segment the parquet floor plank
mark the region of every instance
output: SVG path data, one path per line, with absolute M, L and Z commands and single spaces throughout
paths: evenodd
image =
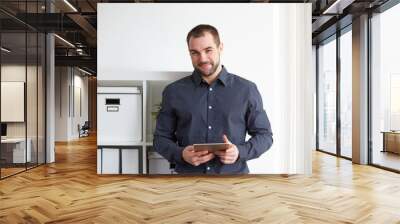
M 309 177 L 298 175 L 192 176 L 142 176 L 138 175 L 116 176 L 101 176 L 96 174 L 96 138 L 89 137 L 82 140 L 56 144 L 56 163 L 42 166 L 0 181 L 0 223 L 173 223 L 375 223 L 400 223 L 400 175 L 372 167 L 353 164 L 349 161 L 337 158 L 318 152 L 313 153 L 313 175 Z

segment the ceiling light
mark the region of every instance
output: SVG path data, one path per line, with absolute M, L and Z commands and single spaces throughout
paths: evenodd
M 344 9 L 354 2 L 356 0 L 337 0 L 326 9 L 324 11 L 322 14 L 342 14 Z
M 56 37 L 68 45 L 74 48 L 75 48 L 75 45 L 74 45 L 65 39 L 60 36 L 56 34 L 54 34 Z
M 64 1 L 73 11 L 78 12 L 78 10 L 69 2 L 67 1 L 69 0 L 64 0 Z
M 1 47 L 1 51 L 3 51 L 7 53 L 10 53 L 12 51 L 4 47 Z
M 88 76 L 92 76 L 92 74 L 87 71 L 82 69 L 78 67 L 78 71 L 79 70 L 84 73 L 90 75 Z

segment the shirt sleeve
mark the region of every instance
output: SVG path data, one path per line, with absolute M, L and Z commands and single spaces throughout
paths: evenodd
M 263 107 L 262 99 L 260 94 L 255 84 L 251 83 L 249 94 L 249 98 L 247 111 L 246 116 L 246 121 L 247 131 L 251 137 L 248 141 L 243 144 L 237 145 L 239 153 L 238 161 L 245 161 L 257 158 L 271 147 L 273 143 L 272 132 L 270 123 L 266 113 Z
M 175 135 L 177 123 L 176 119 L 176 115 L 172 106 L 171 107 L 172 100 L 170 92 L 168 87 L 164 89 L 162 99 L 161 108 L 157 117 L 156 128 L 154 135 L 153 144 L 155 151 L 162 155 L 166 159 L 171 163 L 183 163 L 182 156 L 183 147 L 178 146 L 177 141 L 176 135 Z

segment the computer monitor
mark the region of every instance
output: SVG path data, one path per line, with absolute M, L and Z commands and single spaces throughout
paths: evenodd
M 1 134 L 2 138 L 3 136 L 7 136 L 7 124 L 5 123 L 1 123 Z

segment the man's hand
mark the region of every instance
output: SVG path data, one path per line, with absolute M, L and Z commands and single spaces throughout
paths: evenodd
M 215 156 L 214 154 L 207 151 L 203 151 L 195 152 L 194 149 L 193 145 L 192 145 L 185 147 L 185 148 L 182 152 L 182 158 L 187 162 L 195 166 L 205 163 L 213 159 Z
M 220 161 L 224 164 L 231 164 L 235 163 L 239 156 L 239 152 L 236 146 L 230 142 L 226 135 L 223 136 L 224 143 L 226 143 L 230 144 L 230 146 L 227 150 L 221 151 L 216 151 L 215 154 L 216 155 L 220 157 Z

